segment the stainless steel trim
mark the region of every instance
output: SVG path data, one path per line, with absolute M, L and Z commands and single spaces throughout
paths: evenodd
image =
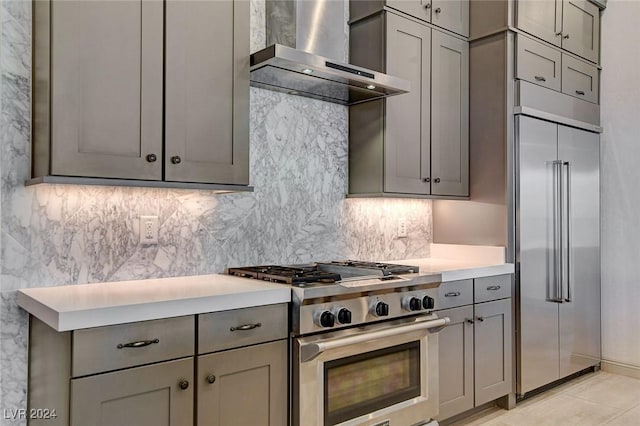
M 300 362 L 307 362 L 312 360 L 322 353 L 329 350 L 341 348 L 347 346 L 363 343 L 373 340 L 421 330 L 428 330 L 432 333 L 438 332 L 450 322 L 449 317 L 439 319 L 426 321 L 395 327 L 388 328 L 381 330 L 357 334 L 351 336 L 334 339 L 315 342 L 305 344 L 300 346 Z

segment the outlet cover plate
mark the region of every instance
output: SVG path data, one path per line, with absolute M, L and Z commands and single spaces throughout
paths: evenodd
M 159 225 L 158 220 L 158 216 L 140 216 L 140 245 L 158 245 L 158 229 Z

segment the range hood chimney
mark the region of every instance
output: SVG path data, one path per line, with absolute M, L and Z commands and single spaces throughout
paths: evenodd
M 406 80 L 346 63 L 348 48 L 347 10 L 345 0 L 266 0 L 266 34 L 268 47 L 251 55 L 251 84 L 254 86 L 346 105 L 350 105 L 408 92 L 411 84 Z

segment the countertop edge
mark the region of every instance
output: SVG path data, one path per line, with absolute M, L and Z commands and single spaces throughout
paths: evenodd
M 199 297 L 125 305 L 60 312 L 56 311 L 24 293 L 19 292 L 18 299 L 18 305 L 23 309 L 42 321 L 58 332 L 62 332 L 113 325 L 200 314 L 290 302 L 291 298 L 291 291 L 287 286 L 280 289 L 268 289 Z
M 455 270 L 446 270 L 441 272 L 443 282 L 468 279 L 480 278 L 499 275 L 510 274 L 514 273 L 515 269 L 514 265 L 510 263 L 506 263 L 504 264 L 473 267 Z

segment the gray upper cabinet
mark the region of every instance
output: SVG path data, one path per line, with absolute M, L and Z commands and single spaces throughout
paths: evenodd
M 521 0 L 517 1 L 516 23 L 517 27 L 543 40 L 595 63 L 599 62 L 600 26 L 600 10 L 595 4 L 587 0 Z
M 392 14 L 387 14 L 387 73 L 410 80 L 412 90 L 404 95 L 392 97 L 386 100 L 385 155 L 385 174 L 384 191 L 395 193 L 429 194 L 431 188 L 426 180 L 430 175 L 430 100 L 431 96 L 430 85 L 431 30 L 424 26 Z
M 561 46 L 562 10 L 562 0 L 519 0 L 516 4 L 516 26 L 521 29 L 541 39 L 559 47 Z
M 124 425 L 147 426 L 193 426 L 194 385 L 193 384 L 193 357 L 181 360 L 173 361 L 71 380 L 71 419 L 70 426 L 120 426 Z
M 558 50 L 529 38 L 519 34 L 516 37 L 516 78 L 526 80 L 531 82 L 553 90 L 560 91 L 561 87 L 561 61 L 562 53 Z
M 432 38 L 432 101 L 431 157 L 432 195 L 469 196 L 469 139 L 468 128 L 469 106 L 469 43 L 437 31 L 433 31 Z
M 162 2 L 136 1 L 102 2 L 70 1 L 53 2 L 35 2 L 36 24 L 50 25 L 50 33 L 39 32 L 40 26 L 36 28 L 36 54 L 47 50 L 50 55 L 51 76 L 45 68 L 46 64 L 36 59 L 35 79 L 34 124 L 45 126 L 34 131 L 34 139 L 38 145 L 34 147 L 34 167 L 46 171 L 50 148 L 51 173 L 57 175 L 162 180 L 162 161 L 148 162 L 147 155 L 162 157 Z M 47 99 L 39 99 L 41 84 L 50 89 L 50 130 L 45 115 L 48 111 Z M 50 43 L 39 38 L 50 36 Z M 49 14 L 50 22 L 44 22 Z M 50 136 L 52 146 L 48 146 Z
M 467 37 L 469 36 L 469 0 L 350 0 L 350 18 L 352 22 L 365 18 L 375 13 L 382 11 L 384 6 L 389 7 L 413 17 L 461 35 Z
M 563 0 L 563 11 L 562 48 L 595 63 L 599 62 L 600 28 L 600 10 L 596 5 L 587 0 Z
M 430 28 L 414 20 L 384 11 L 351 23 L 351 63 L 395 75 L 411 81 L 411 92 L 383 100 L 354 105 L 350 107 L 349 193 L 356 196 L 468 197 L 468 162 L 469 156 L 468 133 L 468 76 L 469 58 L 468 43 L 458 38 Z M 379 44 L 371 43 L 372 39 L 384 40 Z
M 248 184 L 249 178 L 248 158 L 249 152 L 249 2 L 240 0 L 234 1 L 186 1 L 168 0 L 166 6 L 165 87 L 166 92 L 165 127 L 166 135 L 165 154 L 166 181 L 209 182 L 235 184 Z
M 432 0 L 432 18 L 431 22 L 436 25 L 464 36 L 469 36 L 469 0 Z
M 43 0 L 34 2 L 33 71 L 34 84 L 32 177 L 66 177 L 66 182 L 179 187 L 175 182 L 213 189 L 247 190 L 249 178 L 249 4 L 241 0 L 205 1 L 152 1 L 132 0 L 116 1 Z

